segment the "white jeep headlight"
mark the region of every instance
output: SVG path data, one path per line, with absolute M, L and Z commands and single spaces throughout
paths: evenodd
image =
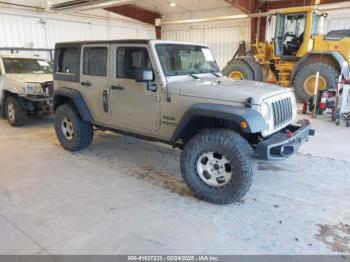
M 40 83 L 27 83 L 24 88 L 25 93 L 33 94 L 34 92 L 34 94 L 38 93 L 42 93 L 44 92 L 42 87 Z
M 269 121 L 271 119 L 272 113 L 271 105 L 269 103 L 265 102 L 262 105 L 261 109 L 261 113 L 263 117 L 266 121 Z

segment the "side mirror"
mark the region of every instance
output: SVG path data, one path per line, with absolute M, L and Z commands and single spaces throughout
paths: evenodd
M 142 68 L 139 68 L 135 69 L 135 81 L 138 82 L 146 82 L 153 81 L 154 77 L 153 71 L 152 69 Z
M 154 79 L 154 74 L 152 69 L 144 68 L 138 68 L 136 69 L 135 70 L 135 81 L 138 82 L 146 82 L 147 84 L 147 90 L 154 92 L 158 91 L 157 90 L 157 86 L 153 83 L 152 82 Z

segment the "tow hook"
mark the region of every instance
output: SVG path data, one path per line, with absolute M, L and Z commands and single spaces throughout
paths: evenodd
M 290 138 L 293 136 L 293 132 L 287 129 L 286 132 L 287 137 Z

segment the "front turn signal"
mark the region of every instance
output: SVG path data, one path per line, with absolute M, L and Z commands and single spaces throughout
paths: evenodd
M 240 125 L 242 129 L 246 129 L 248 126 L 248 125 L 246 121 L 242 121 L 240 124 Z

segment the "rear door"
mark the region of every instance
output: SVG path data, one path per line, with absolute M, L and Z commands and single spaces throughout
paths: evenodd
M 110 44 L 89 44 L 87 45 L 83 45 L 81 50 L 80 83 L 83 96 L 89 107 L 95 122 L 104 122 L 110 119 L 109 94 L 110 94 L 108 72 L 109 68 L 109 58 Z

